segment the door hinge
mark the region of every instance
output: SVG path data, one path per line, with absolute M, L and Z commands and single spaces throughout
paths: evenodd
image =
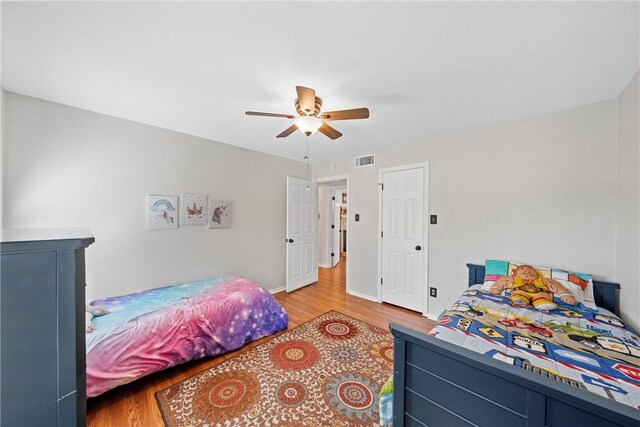
M 336 256 L 335 255 L 332 251 L 331 256 L 332 257 Z
M 383 238 L 383 231 L 381 231 L 381 238 Z
M 381 286 L 383 284 L 383 280 L 381 277 L 380 282 Z
M 383 183 L 379 183 L 380 186 L 382 191 L 384 190 L 384 184 Z
M 334 201 L 335 201 L 335 196 L 332 196 L 331 200 Z
M 331 227 L 333 229 L 335 229 L 335 225 L 332 224 Z

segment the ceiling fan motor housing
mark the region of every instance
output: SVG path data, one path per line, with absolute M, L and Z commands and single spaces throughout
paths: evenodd
M 314 116 L 318 117 L 320 114 L 321 109 L 322 105 L 322 99 L 316 96 L 315 99 L 315 103 L 314 110 L 313 112 L 309 111 L 302 110 L 299 103 L 299 99 L 295 99 L 295 106 L 296 110 L 300 116 Z

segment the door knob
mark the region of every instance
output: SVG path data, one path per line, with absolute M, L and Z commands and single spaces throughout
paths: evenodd
M 420 245 L 418 245 L 414 248 L 418 251 L 420 251 L 422 249 Z
M 288 239 L 289 244 L 290 243 L 293 243 L 295 241 L 292 239 Z

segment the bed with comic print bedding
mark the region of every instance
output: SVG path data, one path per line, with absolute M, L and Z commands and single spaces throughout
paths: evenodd
M 576 273 L 574 281 L 590 289 L 591 298 L 582 295 L 576 305 L 567 304 L 556 297 L 557 308 L 548 311 L 512 304 L 509 291 L 496 296 L 489 291 L 495 278 L 481 265 L 469 264 L 469 288 L 451 307 L 439 316 L 437 325 L 427 335 L 395 324 L 390 325 L 394 338 L 393 411 L 381 422 L 401 426 L 408 425 L 575 426 L 640 426 L 640 338 L 617 314 L 616 293 L 620 286 L 613 283 L 593 281 L 590 276 Z M 571 279 L 570 274 L 557 269 L 564 275 L 562 279 Z
M 222 354 L 241 347 L 249 342 L 285 329 L 288 323 L 288 314 L 270 293 L 253 281 L 237 276 L 221 276 L 212 279 L 152 289 L 143 292 L 93 301 L 88 309 L 99 313 L 87 327 L 86 341 L 87 363 L 87 397 L 94 397 L 117 386 L 128 383 L 151 373 L 195 359 Z

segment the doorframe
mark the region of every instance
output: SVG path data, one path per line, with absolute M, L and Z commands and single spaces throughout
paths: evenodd
M 333 221 L 333 215 L 335 215 L 335 210 L 334 212 L 335 204 L 333 203 L 338 202 L 339 205 L 341 205 L 341 201 L 336 200 L 332 200 L 331 198 L 327 198 L 329 206 L 328 210 L 330 211 Z M 347 192 L 346 187 L 341 185 L 336 187 L 328 187 L 328 190 L 331 191 L 331 197 L 338 191 L 343 192 L 341 191 Z M 330 228 L 330 223 L 327 232 L 331 234 L 331 247 L 327 247 L 327 254 L 331 258 L 330 254 L 331 254 L 333 247 L 335 243 L 333 240 L 333 229 Z M 340 242 L 339 244 L 340 238 L 338 240 L 338 250 L 337 257 L 340 258 L 341 251 Z M 336 226 L 340 231 L 340 223 L 336 224 Z M 335 268 L 332 264 L 331 268 Z M 332 260 L 330 264 L 333 262 Z
M 382 280 L 382 239 L 381 235 L 383 223 L 383 203 L 382 198 L 383 194 L 382 185 L 384 173 L 414 169 L 423 168 L 423 199 L 424 221 L 423 232 L 424 250 L 423 254 L 424 260 L 424 278 L 423 301 L 422 313 L 424 317 L 429 317 L 428 307 L 429 303 L 429 211 L 429 161 L 417 163 L 378 169 L 378 231 L 377 229 L 378 248 L 377 279 L 378 277 L 377 290 L 377 300 L 382 303 L 381 294 L 382 283 L 378 283 Z
M 342 188 L 346 187 L 347 196 L 349 201 L 350 193 L 350 189 L 349 174 L 345 174 L 341 175 L 336 175 L 313 179 L 318 184 L 335 181 L 346 180 L 346 186 L 337 186 L 334 188 Z M 350 287 L 350 272 L 351 258 L 347 251 L 346 270 L 346 293 L 352 294 Z M 350 221 L 349 216 L 349 210 L 347 213 L 347 230 L 351 229 Z M 346 240 L 348 249 L 350 247 L 349 240 L 350 240 L 349 233 L 347 233 Z
M 325 213 L 328 215 L 333 215 L 333 201 L 331 197 L 335 190 L 344 190 L 346 193 L 346 184 L 344 185 L 326 187 L 327 191 L 327 203 L 324 207 L 320 207 L 318 212 L 321 216 L 322 214 L 321 208 L 323 208 Z M 332 229 L 330 227 L 331 224 L 327 224 L 329 227 L 321 231 L 322 230 L 318 226 L 319 234 L 323 233 L 327 233 L 327 252 L 322 255 L 330 258 L 331 248 L 329 242 L 329 236 L 332 232 Z M 332 264 L 320 263 L 319 262 L 319 266 L 323 268 L 333 268 Z M 317 182 L 318 188 L 321 183 Z M 321 238 L 324 236 L 320 235 L 317 237 Z

